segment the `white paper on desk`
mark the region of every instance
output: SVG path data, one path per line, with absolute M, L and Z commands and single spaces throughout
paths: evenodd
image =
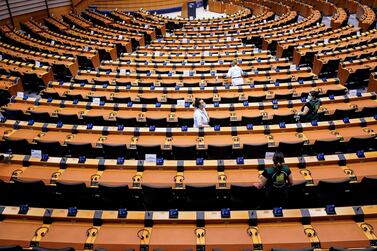
M 125 24 L 125 21 L 123 19 L 122 24 Z
M 183 38 L 182 41 L 182 43 L 188 43 L 188 42 L 187 38 Z
M 329 39 L 324 39 L 324 44 L 328 44 L 329 43 Z
M 145 161 L 147 162 L 151 162 L 156 163 L 157 155 L 155 154 L 145 154 Z
M 227 41 L 231 41 L 233 39 L 231 37 L 227 37 Z
M 193 20 L 194 19 L 193 16 L 189 16 L 191 17 L 188 19 Z
M 292 64 L 290 66 L 290 70 L 295 70 L 296 69 L 296 65 Z
M 148 29 L 150 27 L 147 23 L 145 26 L 145 29 Z
M 41 159 L 42 157 L 42 152 L 41 150 L 31 149 L 31 157 L 36 158 L 37 158 Z
M 93 102 L 92 100 L 93 104 L 99 105 L 100 103 L 100 98 L 97 97 L 93 98 Z
M 241 26 L 239 24 L 235 24 L 235 28 L 239 28 Z
M 123 39 L 124 38 L 123 35 L 119 35 L 119 39 Z
M 189 76 L 190 71 L 188 70 L 184 70 L 183 72 L 183 76 Z
M 24 92 L 17 92 L 17 97 L 22 98 L 24 97 Z
M 51 40 L 51 45 L 54 45 L 55 43 L 55 41 L 53 40 Z
M 356 97 L 357 95 L 357 90 L 349 90 L 348 94 L 349 96 L 353 96 Z
M 273 159 L 273 157 L 275 153 L 276 152 L 266 152 L 265 155 L 265 159 Z
M 94 31 L 92 29 L 90 33 L 92 34 L 90 35 L 94 35 Z
M 360 36 L 360 31 L 357 31 L 357 36 Z
M 265 19 L 264 18 L 263 23 L 266 23 L 268 21 Z
M 41 63 L 39 61 L 35 61 L 35 66 L 37 67 L 41 67 Z
M 184 99 L 181 99 L 177 100 L 177 106 L 181 106 L 184 107 L 185 105 L 185 100 Z
M 122 75 L 126 75 L 126 69 L 120 69 L 120 74 Z
M 84 50 L 87 51 L 89 50 L 89 47 L 88 46 L 84 46 Z

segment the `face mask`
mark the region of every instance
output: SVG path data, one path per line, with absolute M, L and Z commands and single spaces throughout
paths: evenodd
M 308 101 L 311 101 L 313 99 L 311 95 L 309 94 L 307 98 Z
M 202 106 L 202 108 L 206 108 L 206 103 L 204 103 L 200 106 Z

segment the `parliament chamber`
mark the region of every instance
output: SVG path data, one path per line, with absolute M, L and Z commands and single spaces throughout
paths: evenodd
M 0 9 L 0 251 L 72 251 L 76 250 L 97 251 L 175 251 L 318 250 L 342 251 L 349 250 L 377 250 L 377 52 L 377 0 L 209 0 L 207 13 L 219 13 L 224 15 L 198 18 L 172 17 L 161 13 L 178 11 L 189 1 L 129 0 L 3 0 Z M 284 154 L 284 164 L 291 170 L 283 198 L 272 197 L 266 185 L 261 185 L 267 169 L 276 168 L 275 154 Z M 315 118 L 305 119 L 301 115 L 313 95 L 319 96 Z M 197 127 L 196 114 L 198 100 L 205 104 L 208 124 Z M 236 66 L 242 69 L 243 84 L 235 86 L 230 69 Z M 202 1 L 195 1 L 198 8 L 203 10 Z

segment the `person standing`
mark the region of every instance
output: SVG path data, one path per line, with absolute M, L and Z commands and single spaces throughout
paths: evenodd
M 208 0 L 203 0 L 203 7 L 206 12 L 207 10 L 208 4 Z
M 233 60 L 231 66 L 232 67 L 228 70 L 227 77 L 230 78 L 233 86 L 243 85 L 244 83 L 244 81 L 242 75 L 243 70 L 237 65 L 237 60 Z

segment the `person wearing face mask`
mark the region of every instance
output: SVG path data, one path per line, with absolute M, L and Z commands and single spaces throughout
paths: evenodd
M 243 72 L 243 71 L 237 64 L 237 60 L 233 60 L 231 66 L 232 67 L 228 70 L 227 77 L 227 78 L 231 78 L 232 85 L 234 86 L 243 85 L 244 83 L 243 76 L 242 78 Z
M 293 184 L 293 179 L 291 171 L 287 165 L 285 165 L 284 156 L 282 152 L 276 152 L 273 157 L 273 161 L 274 165 L 271 167 L 266 167 L 262 173 L 259 178 L 260 179 L 259 183 L 254 186 L 260 189 L 265 188 L 266 204 L 272 206 L 284 206 L 288 199 L 288 187 Z
M 307 101 L 301 109 L 301 111 L 297 113 L 297 117 L 298 116 L 300 121 L 303 122 L 310 122 L 314 120 L 318 120 L 319 114 L 318 116 L 318 111 L 321 104 L 321 102 L 319 98 L 319 93 L 316 91 L 311 91 L 309 94 Z
M 195 99 L 194 105 L 195 109 L 194 114 L 194 128 L 210 127 L 209 126 L 209 118 L 207 113 L 205 109 L 206 105 L 203 99 Z

